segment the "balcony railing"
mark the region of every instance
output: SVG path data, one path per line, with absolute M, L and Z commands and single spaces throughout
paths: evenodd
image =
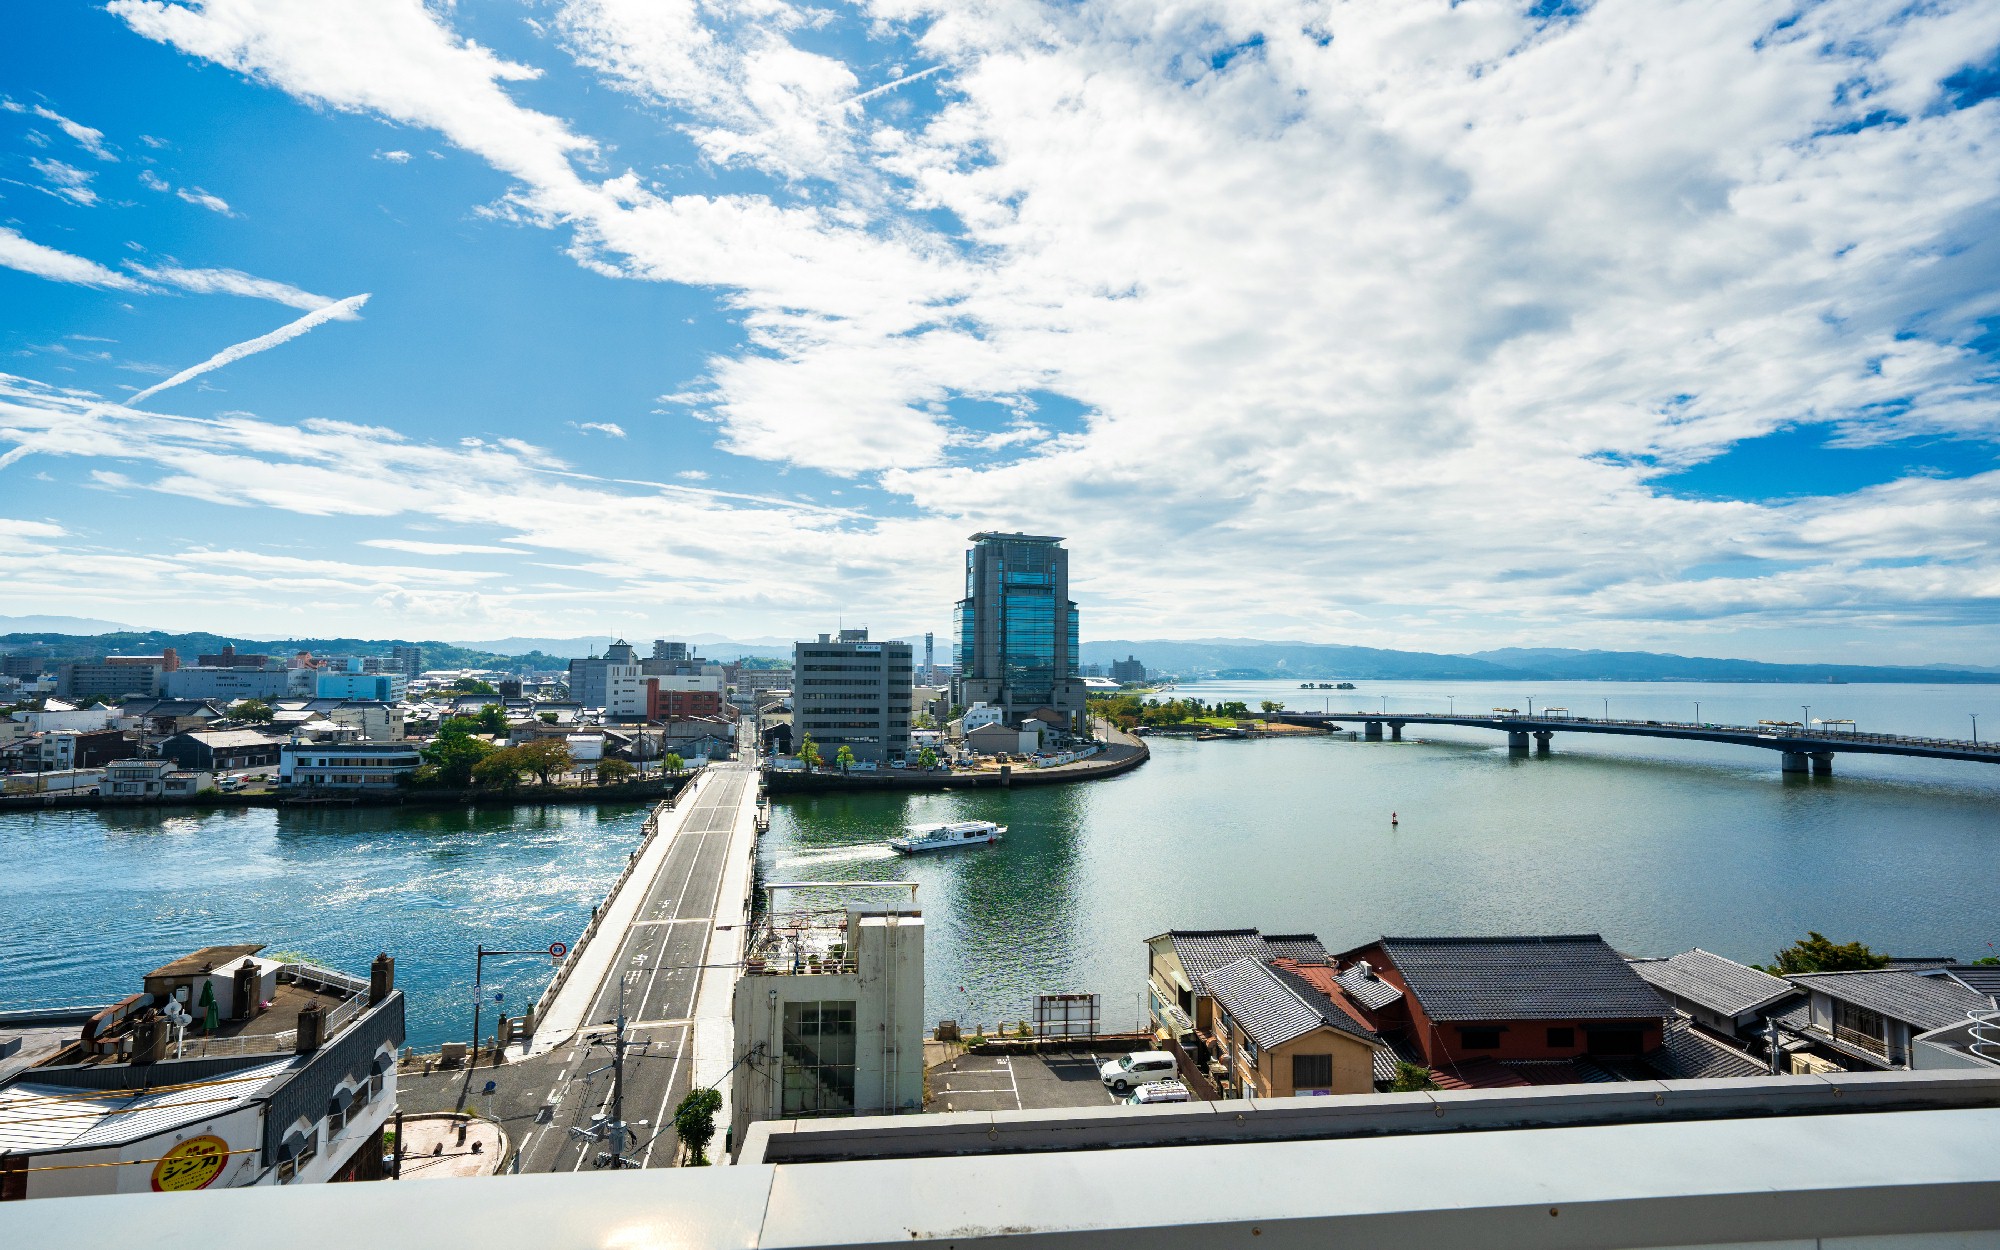
M 1888 1050 L 1885 1040 L 1880 1036 L 1836 1024 L 1833 1030 L 1833 1035 L 1836 1040 L 1887 1058 Z

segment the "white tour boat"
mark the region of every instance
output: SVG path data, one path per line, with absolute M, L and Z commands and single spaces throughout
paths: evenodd
M 906 855 L 930 851 L 988 844 L 998 842 L 1007 830 L 991 821 L 963 821 L 917 828 L 907 835 L 889 840 L 888 845 L 897 852 Z

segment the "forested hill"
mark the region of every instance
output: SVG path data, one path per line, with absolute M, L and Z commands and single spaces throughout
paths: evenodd
M 186 664 L 193 664 L 198 655 L 216 653 L 232 643 L 238 651 L 255 654 L 288 655 L 299 650 L 352 655 L 387 654 L 392 646 L 412 644 L 408 639 L 304 638 L 277 640 L 258 640 L 201 632 L 136 631 L 89 635 L 50 633 L 13 633 L 0 635 L 0 654 L 30 654 L 57 660 L 87 658 L 111 654 L 156 654 L 171 646 Z M 425 668 L 481 668 L 515 672 L 564 670 L 569 660 L 535 651 L 519 655 L 506 655 L 433 640 L 418 640 Z

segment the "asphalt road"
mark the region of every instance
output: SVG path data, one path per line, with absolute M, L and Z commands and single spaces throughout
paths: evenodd
M 521 1149 L 520 1172 L 574 1171 L 594 1166 L 605 1145 L 587 1131 L 611 1114 L 613 1037 L 622 988 L 627 1028 L 623 1115 L 631 1130 L 626 1156 L 644 1166 L 671 1166 L 678 1144 L 671 1125 L 673 1109 L 689 1087 L 693 1062 L 691 1017 L 737 810 L 758 780 L 748 747 L 737 761 L 711 766 L 714 775 L 687 813 L 582 1030 L 571 1044 L 534 1058 L 476 1070 L 402 1077 L 401 1103 L 407 1111 L 465 1105 L 502 1122 Z

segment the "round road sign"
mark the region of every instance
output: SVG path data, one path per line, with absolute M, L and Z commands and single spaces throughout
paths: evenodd
M 560 959 L 566 955 L 568 947 L 563 943 L 559 942 L 554 942 L 549 947 L 549 953 L 552 958 Z

